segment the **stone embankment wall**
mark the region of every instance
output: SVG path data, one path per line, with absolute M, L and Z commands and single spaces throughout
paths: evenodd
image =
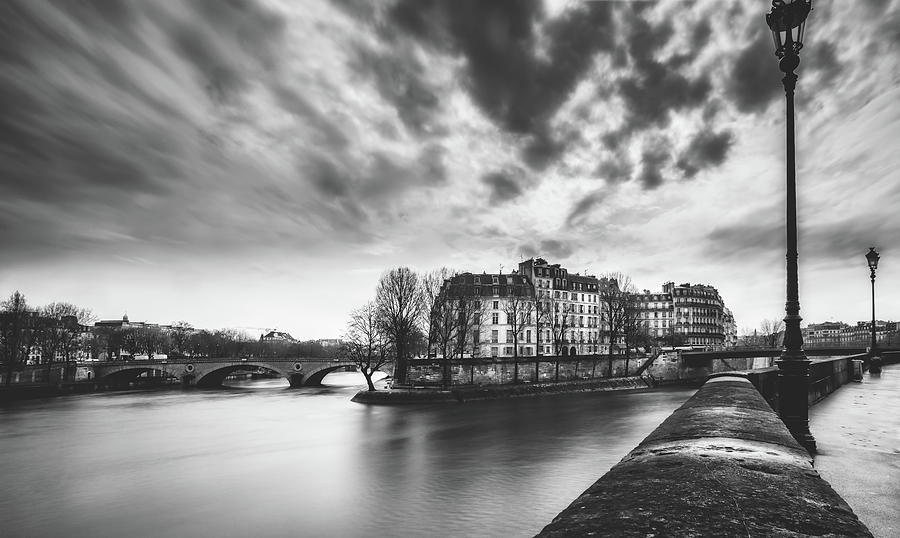
M 810 379 L 808 397 L 808 404 L 812 405 L 824 398 L 852 379 L 853 360 L 863 360 L 867 355 L 863 354 L 853 356 L 822 359 L 813 359 L 810 365 Z M 746 377 L 757 389 L 773 409 L 778 409 L 778 389 L 777 385 L 778 367 L 771 367 L 762 369 L 750 370 L 746 372 Z
M 657 384 L 672 384 L 697 382 L 698 384 L 713 374 L 738 371 L 744 371 L 756 368 L 771 366 L 772 361 L 769 357 L 751 358 L 718 358 L 696 364 L 691 364 L 687 362 L 676 352 L 660 354 L 646 371 Z
M 585 355 L 581 356 L 541 357 L 539 362 L 536 357 L 521 357 L 518 361 L 518 381 L 523 382 L 534 382 L 536 361 L 538 365 L 538 383 L 565 382 L 605 378 L 619 378 L 633 375 L 646 358 L 615 358 L 611 360 L 606 356 Z M 510 357 L 501 359 L 477 359 L 453 360 L 451 367 L 452 385 L 502 385 L 514 383 L 516 364 Z M 437 360 L 412 360 L 410 364 L 408 379 L 410 386 L 441 386 L 443 365 Z
M 475 386 L 454 388 L 448 391 L 421 389 L 382 391 L 359 391 L 352 400 L 357 403 L 376 404 L 413 404 L 448 403 L 550 394 L 580 392 L 646 389 L 650 386 L 648 381 L 639 377 L 586 380 L 579 380 L 556 383 Z
M 811 457 L 794 439 L 766 401 L 747 379 L 736 376 L 722 376 L 710 380 L 639 445 L 546 526 L 539 535 L 545 537 L 574 536 L 872 536 L 846 503 L 813 468 Z

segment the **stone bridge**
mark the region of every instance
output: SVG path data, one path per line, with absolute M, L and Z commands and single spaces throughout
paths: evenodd
M 354 366 L 353 362 L 340 359 L 318 358 L 185 358 L 177 359 L 94 362 L 78 363 L 79 378 L 112 384 L 126 383 L 145 373 L 160 372 L 167 376 L 180 379 L 184 386 L 211 387 L 221 386 L 225 378 L 234 372 L 255 370 L 261 368 L 273 371 L 287 379 L 291 387 L 319 385 L 328 373 L 344 368 Z

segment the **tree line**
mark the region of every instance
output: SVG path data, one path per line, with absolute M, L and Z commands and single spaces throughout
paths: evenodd
M 265 341 L 253 338 L 243 332 L 230 329 L 209 330 L 196 328 L 184 321 L 175 322 L 168 328 L 151 325 L 93 326 L 96 318 L 90 309 L 63 302 L 54 302 L 44 306 L 30 306 L 22 293 L 16 291 L 0 304 L 0 361 L 8 386 L 14 372 L 23 368 L 31 358 L 38 364 L 46 365 L 48 376 L 53 364 L 81 359 L 100 360 L 128 360 L 140 355 L 152 359 L 161 354 L 172 358 L 215 357 L 330 357 L 336 353 L 315 341 L 295 342 Z

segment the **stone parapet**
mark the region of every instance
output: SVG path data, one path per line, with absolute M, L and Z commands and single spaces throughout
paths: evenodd
M 847 504 L 813 468 L 811 457 L 793 438 L 762 396 L 746 378 L 734 376 L 722 376 L 710 380 L 619 463 L 603 476 L 546 526 L 538 537 L 577 536 L 872 536 Z

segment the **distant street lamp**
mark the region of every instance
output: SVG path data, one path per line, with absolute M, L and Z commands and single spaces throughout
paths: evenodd
M 872 312 L 871 333 L 870 356 L 870 362 L 869 369 L 870 373 L 880 373 L 882 368 L 881 358 L 877 348 L 875 321 L 875 285 L 876 271 L 880 257 L 874 247 L 870 247 L 869 251 L 866 255 L 868 265 L 870 269 L 870 276 L 872 291 Z
M 803 36 L 807 17 L 812 8 L 812 0 L 773 0 L 771 12 L 766 15 L 766 21 L 772 32 L 780 69 L 785 74 L 782 80 L 786 94 L 787 204 L 787 271 L 785 333 L 781 357 L 777 362 L 779 369 L 778 385 L 779 389 L 779 415 L 797 441 L 811 452 L 816 450 L 815 440 L 809 430 L 808 410 L 809 360 L 804 352 L 800 323 L 802 319 L 799 314 L 797 229 L 794 127 L 794 92 L 797 76 L 794 72 L 800 63 L 799 52 L 803 46 Z

